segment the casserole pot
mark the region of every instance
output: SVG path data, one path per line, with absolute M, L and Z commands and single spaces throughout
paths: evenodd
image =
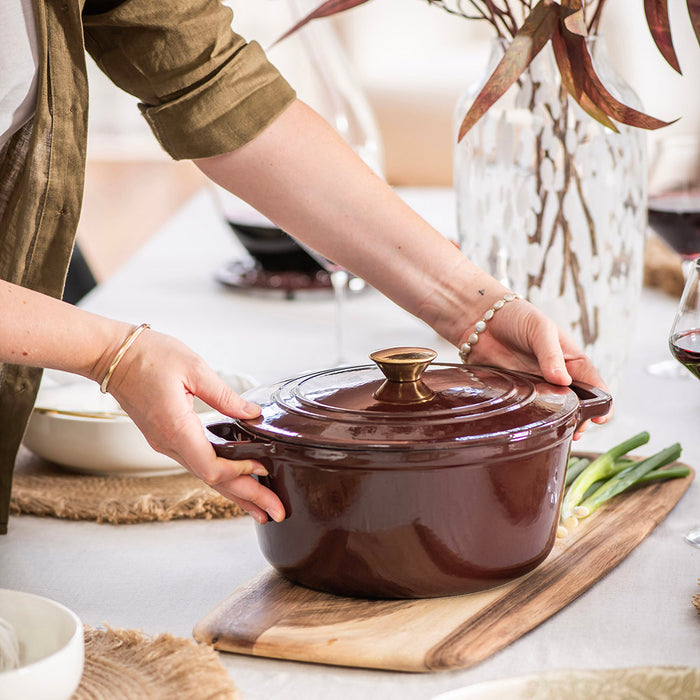
M 207 426 L 217 455 L 232 459 L 257 458 L 270 473 L 259 480 L 279 496 L 288 514 L 284 522 L 256 525 L 259 544 L 266 559 L 286 578 L 312 588 L 343 595 L 386 598 L 410 598 L 452 595 L 491 588 L 531 571 L 546 558 L 554 545 L 565 473 L 574 431 L 583 421 L 609 412 L 611 397 L 597 388 L 580 384 L 569 387 L 554 386 L 533 375 L 489 367 L 431 362 L 437 353 L 424 348 L 392 348 L 371 354 L 376 364 L 325 370 L 247 392 L 244 397 L 261 405 L 262 415 L 253 420 L 231 420 Z

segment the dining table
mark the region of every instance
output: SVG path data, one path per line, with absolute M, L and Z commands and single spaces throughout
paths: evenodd
M 245 700 L 285 699 L 336 700 L 373 696 L 385 700 L 428 700 L 444 692 L 473 684 L 558 669 L 607 669 L 656 666 L 700 666 L 700 617 L 691 600 L 700 590 L 700 550 L 685 541 L 684 533 L 700 522 L 700 485 L 695 481 L 665 519 L 617 566 L 569 604 L 496 653 L 470 668 L 418 673 L 327 665 L 222 652 L 218 656 Z M 23 515 L 10 518 L 8 535 L 0 538 L 0 587 L 31 592 L 57 600 L 76 612 L 84 623 L 192 638 L 194 625 L 223 600 L 266 567 L 251 518 L 185 520 L 119 525 Z M 134 324 L 149 322 L 154 329 L 177 337 L 199 353 L 217 371 L 246 373 L 263 385 L 333 365 L 336 359 L 335 335 L 336 305 L 331 291 L 307 291 L 291 298 L 278 292 L 241 290 L 222 283 L 218 277 L 224 265 L 246 255 L 218 208 L 215 195 L 206 188 L 197 193 L 121 267 L 80 302 L 81 308 Z M 614 416 L 607 425 L 592 425 L 575 445 L 576 451 L 601 452 L 644 429 L 651 434 L 643 452 L 650 453 L 678 441 L 683 447 L 682 461 L 695 468 L 700 464 L 700 384 L 697 380 L 656 377 L 647 370 L 650 363 L 668 357 L 668 333 L 679 300 L 658 289 L 643 287 L 627 361 L 614 389 Z M 425 346 L 438 351 L 438 361 L 459 362 L 457 350 L 423 323 L 371 288 L 349 293 L 343 316 L 346 361 L 366 365 L 370 351 L 396 346 Z M 397 188 L 397 192 L 425 219 L 453 241 L 457 238 L 454 193 L 449 187 Z

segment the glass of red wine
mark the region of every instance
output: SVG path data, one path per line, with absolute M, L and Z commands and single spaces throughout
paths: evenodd
M 656 147 L 649 172 L 648 219 L 650 228 L 681 256 L 686 280 L 691 284 L 690 279 L 695 270 L 695 262 L 700 256 L 700 137 L 695 135 L 661 137 Z M 688 378 L 693 377 L 682 367 L 689 366 L 685 363 L 678 364 L 671 359 L 651 364 L 648 369 L 654 376 Z
M 700 380 L 700 257 L 693 262 L 691 271 L 687 278 L 679 306 L 669 336 L 669 346 L 673 356 L 696 377 Z
M 681 300 L 669 336 L 669 345 L 671 353 L 679 363 L 688 369 L 691 374 L 700 380 L 700 256 L 694 262 L 690 273 L 687 278 Z M 686 533 L 686 540 L 696 546 L 700 547 L 700 525 Z

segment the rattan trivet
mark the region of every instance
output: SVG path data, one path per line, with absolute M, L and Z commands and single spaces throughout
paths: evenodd
M 138 631 L 106 628 L 102 629 L 85 626 L 85 666 L 80 684 L 72 700 L 187 700 L 237 700 L 239 695 L 226 670 L 220 662 L 217 653 L 211 647 L 199 645 L 191 639 L 179 638 L 166 633 L 152 638 Z
M 181 519 L 216 519 L 237 517 L 246 514 L 239 506 L 222 496 L 195 477 L 187 473 L 165 476 L 141 477 L 105 477 L 71 473 L 37 458 L 23 449 L 13 481 L 10 508 L 11 515 L 24 515 L 46 516 L 74 520 L 90 520 L 115 524 L 137 523 Z
M 692 602 L 698 613 L 699 615 L 700 613 L 700 594 L 695 594 L 692 598 Z M 700 586 L 700 579 L 698 579 L 698 583 Z

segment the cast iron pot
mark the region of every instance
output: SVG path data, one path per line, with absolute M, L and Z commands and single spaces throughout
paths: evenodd
M 377 366 L 357 366 L 317 372 L 246 393 L 246 398 L 262 406 L 262 415 L 254 420 L 231 420 L 207 426 L 217 455 L 232 459 L 255 458 L 265 465 L 270 475 L 260 480 L 280 497 L 288 516 L 283 522 L 256 525 L 260 547 L 268 562 L 287 578 L 308 587 L 342 595 L 381 598 L 413 598 L 451 595 L 487 589 L 529 572 L 547 557 L 555 540 L 566 467 L 574 431 L 585 420 L 609 412 L 611 396 L 592 386 L 559 387 L 533 375 L 480 366 L 431 363 L 437 353 L 423 348 L 394 348 L 371 354 Z

